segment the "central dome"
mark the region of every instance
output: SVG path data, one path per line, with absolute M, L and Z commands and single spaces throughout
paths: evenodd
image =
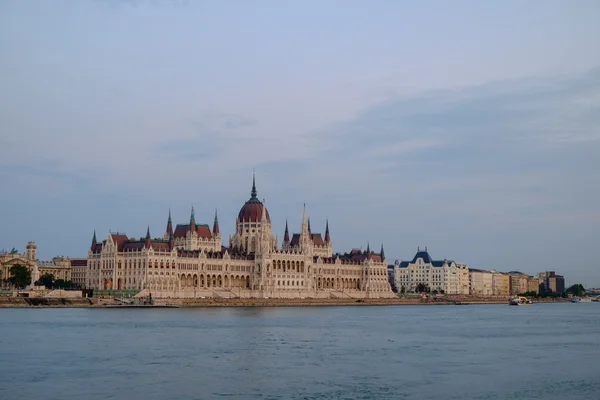
M 261 222 L 264 211 L 266 214 L 266 218 L 270 223 L 270 217 L 268 211 L 264 205 L 257 197 L 257 193 L 254 175 L 253 178 L 253 182 L 251 194 L 251 198 L 247 201 L 241 209 L 238 215 L 238 222 Z

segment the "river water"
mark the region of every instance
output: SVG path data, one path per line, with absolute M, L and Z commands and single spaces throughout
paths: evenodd
M 569 303 L 512 307 L 502 305 L 272 308 L 151 309 L 0 309 L 0 399 L 211 399 L 598 399 L 600 391 L 600 303 Z

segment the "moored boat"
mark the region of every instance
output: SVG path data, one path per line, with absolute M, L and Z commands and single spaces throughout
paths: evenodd
M 591 302 L 592 300 L 591 298 L 587 297 L 582 297 L 584 298 L 577 296 L 573 296 L 572 300 L 570 300 L 574 303 L 585 302 Z
M 519 306 L 522 305 L 528 305 L 532 304 L 532 301 L 526 297 L 522 296 L 515 296 L 509 300 L 509 305 Z

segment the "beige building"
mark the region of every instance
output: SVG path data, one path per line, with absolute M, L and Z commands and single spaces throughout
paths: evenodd
M 212 229 L 206 224 L 196 224 L 193 207 L 188 224 L 172 225 L 170 212 L 165 233 L 162 239 L 152 239 L 148 228 L 146 237 L 138 240 L 121 233 L 111 233 L 100 244 L 94 235 L 87 259 L 86 287 L 97 289 L 128 289 L 145 290 L 153 296 L 165 298 L 212 297 L 298 298 L 353 297 L 394 297 L 387 276 L 387 267 L 383 250 L 378 255 L 367 247 L 367 251 L 354 250 L 344 254 L 333 254 L 328 222 L 323 236 L 312 231 L 305 208 L 300 232 L 290 238 L 287 221 L 282 245 L 278 247 L 278 239 L 274 236 L 268 210 L 258 198 L 254 179 L 250 199 L 243 205 L 237 217 L 235 234 L 229 238 L 229 247 L 223 246 L 216 212 Z
M 37 261 L 37 276 L 35 280 L 39 279 L 39 277 L 45 274 L 49 274 L 53 275 L 55 281 L 61 279 L 65 281 L 71 281 L 71 275 L 72 271 L 70 259 L 65 257 L 55 257 L 50 261 Z
M 417 252 L 412 261 L 395 262 L 394 267 L 389 269 L 393 272 L 393 280 L 395 288 L 399 292 L 406 292 L 411 293 L 421 291 L 436 291 L 440 293 L 451 294 L 469 294 L 469 269 L 467 265 L 450 260 L 446 260 L 436 261 L 432 260 L 426 248 L 423 252 L 418 248 Z
M 529 276 L 523 273 L 516 271 L 509 272 L 510 278 L 510 294 L 515 295 L 522 294 L 528 291 L 528 284 Z
M 34 242 L 29 242 L 25 254 L 20 254 L 14 247 L 11 252 L 4 251 L 0 252 L 0 283 L 1 283 L 11 277 L 10 269 L 15 265 L 21 265 L 26 267 L 33 272 L 37 261 L 37 247 Z M 3 285 L 7 285 L 4 282 Z
M 470 294 L 476 296 L 480 296 L 484 297 L 493 296 L 493 273 L 489 271 L 477 269 L 469 269 L 470 283 Z
M 60 279 L 67 281 L 71 280 L 71 263 L 69 258 L 63 257 L 56 257 L 49 261 L 41 261 L 37 259 L 37 246 L 35 242 L 30 241 L 27 245 L 25 254 L 19 254 L 17 250 L 13 249 L 10 253 L 6 252 L 0 253 L 0 279 L 5 280 L 10 277 L 10 268 L 15 265 L 21 265 L 26 267 L 30 270 L 32 277 L 32 282 L 37 281 L 41 275 L 48 273 L 53 275 L 55 280 Z
M 532 292 L 539 293 L 539 280 L 538 278 L 530 277 L 528 279 L 528 292 Z
M 87 260 L 86 258 L 70 258 L 71 270 L 71 278 L 72 282 L 78 285 L 83 288 L 86 284 Z
M 492 271 L 492 292 L 493 296 L 506 297 L 510 296 L 510 276 L 502 272 Z

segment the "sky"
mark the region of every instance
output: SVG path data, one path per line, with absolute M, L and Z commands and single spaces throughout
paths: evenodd
M 192 205 L 198 222 L 211 223 L 216 209 L 225 243 L 235 230 L 235 217 L 250 194 L 253 170 L 260 198 L 265 198 L 276 234 L 282 240 L 286 219 L 292 231 L 299 231 L 305 202 L 313 232 L 323 231 L 328 218 L 335 252 L 384 245 L 388 261 L 412 259 L 418 247 L 427 247 L 433 259 L 452 259 L 480 269 L 517 270 L 532 274 L 551 269 L 565 276 L 568 284 L 600 287 L 600 23 L 600 2 L 542 0 L 489 2 L 473 1 L 311 1 L 56 0 L 51 2 L 4 0 L 0 4 L 0 248 L 24 250 L 28 240 L 36 241 L 41 260 L 57 256 L 86 257 L 94 230 L 101 239 L 118 230 L 134 237 L 144 236 L 148 225 L 153 237 L 163 236 L 170 207 L 176 223 L 187 223 Z

